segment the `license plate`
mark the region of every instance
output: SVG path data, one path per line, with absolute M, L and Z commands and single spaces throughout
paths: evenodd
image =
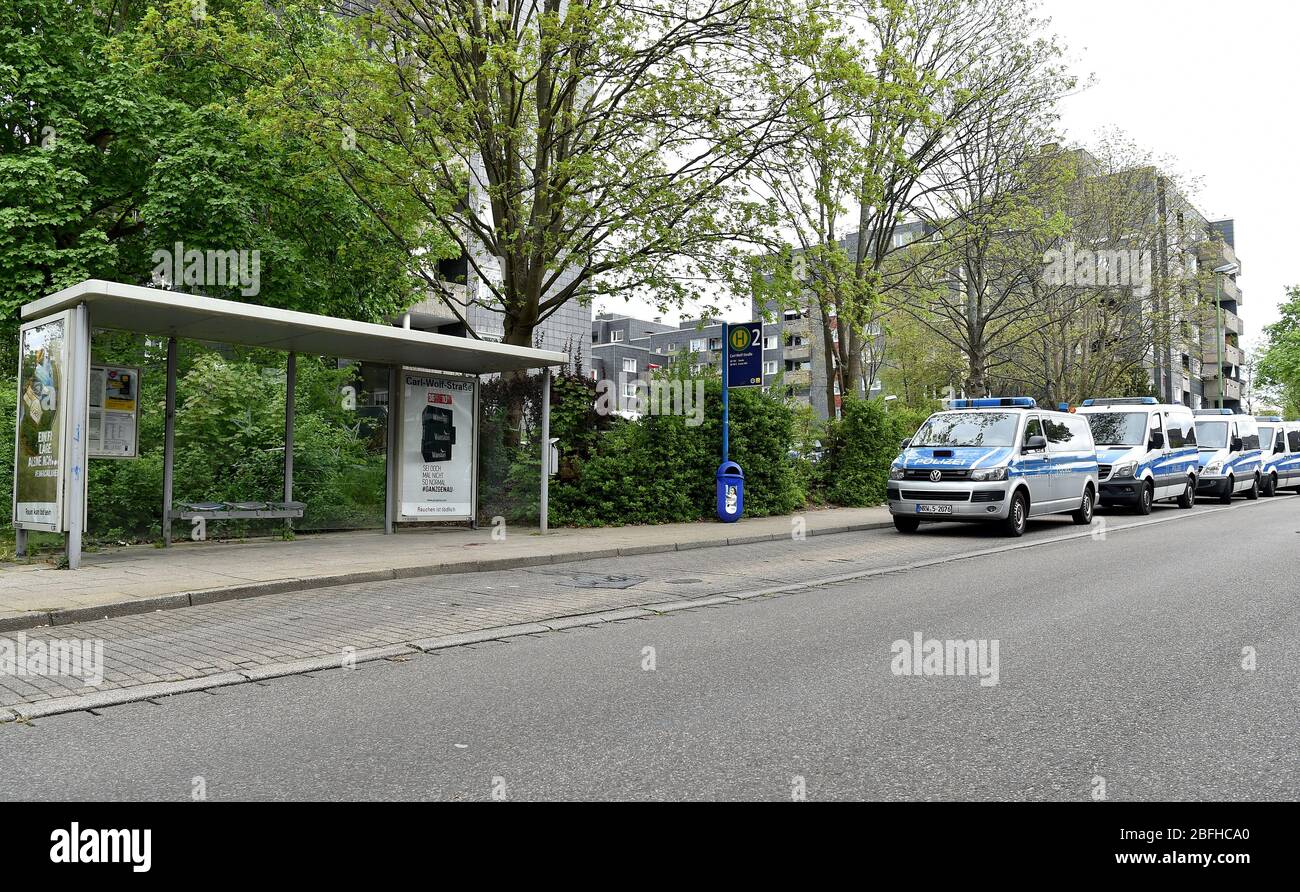
M 918 504 L 916 507 L 916 513 L 921 514 L 925 514 L 948 515 L 952 514 L 952 506 L 944 504 Z

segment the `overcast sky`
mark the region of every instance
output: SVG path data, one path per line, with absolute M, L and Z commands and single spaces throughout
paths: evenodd
M 1300 185 L 1289 166 L 1300 153 L 1300 45 L 1300 5 L 1288 0 L 1218 0 L 1044 0 L 1042 10 L 1068 45 L 1076 74 L 1094 75 L 1095 85 L 1062 103 L 1062 124 L 1068 141 L 1084 143 L 1101 127 L 1116 126 L 1154 155 L 1175 157 L 1180 171 L 1202 180 L 1194 202 L 1209 219 L 1234 218 L 1236 249 L 1241 262 L 1242 314 L 1250 341 L 1255 343 L 1263 326 L 1275 320 L 1285 287 L 1300 284 L 1300 232 L 1295 211 L 1300 207 Z
M 1063 101 L 1061 125 L 1068 144 L 1087 144 L 1100 129 L 1117 127 L 1156 158 L 1174 158 L 1177 172 L 1201 181 L 1193 201 L 1209 219 L 1234 218 L 1236 247 L 1242 266 L 1243 316 L 1249 342 L 1255 342 L 1263 325 L 1276 319 L 1276 308 L 1287 285 L 1300 284 L 1300 183 L 1288 165 L 1300 157 L 1300 3 L 1283 0 L 1042 0 L 1041 10 L 1067 45 L 1071 66 L 1082 82 L 1091 77 L 1093 85 Z M 601 301 L 596 309 L 641 316 L 656 315 L 647 305 L 618 301 Z M 747 306 L 728 314 L 733 321 L 749 318 Z

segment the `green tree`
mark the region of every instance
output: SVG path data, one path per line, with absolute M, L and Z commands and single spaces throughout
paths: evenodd
M 444 295 L 453 313 L 462 311 L 467 298 L 501 315 L 505 343 L 532 346 L 534 328 L 568 303 L 638 290 L 667 308 L 692 298 L 715 299 L 708 285 L 733 275 L 737 244 L 760 237 L 771 210 L 748 194 L 745 185 L 756 158 L 787 130 L 782 103 L 757 88 L 774 55 L 768 36 L 780 9 L 763 0 L 716 3 L 709 0 L 503 0 L 492 5 L 461 0 L 394 0 L 372 14 L 325 24 L 310 8 L 278 6 L 260 23 L 266 49 L 289 47 L 298 65 L 265 81 L 258 108 L 287 132 L 307 135 L 382 222 L 390 221 L 390 206 L 378 197 L 396 187 L 463 256 L 475 286 L 466 298 L 431 264 L 419 269 L 431 293 Z M 419 251 L 392 225 L 388 230 L 413 254 Z
M 1300 417 L 1300 285 L 1287 288 L 1286 299 L 1279 308 L 1281 319 L 1266 328 L 1266 336 L 1256 370 L 1259 384 L 1277 390 L 1283 402 L 1283 407 L 1288 418 Z
M 248 83 L 246 74 L 193 52 L 194 35 L 213 30 L 211 22 L 228 16 L 233 3 L 210 0 L 206 18 L 194 19 L 194 4 L 178 4 L 169 18 L 152 6 L 96 0 L 0 0 L 0 308 L 12 326 L 19 305 L 91 276 L 147 285 L 157 264 L 153 254 L 182 242 L 187 249 L 260 251 L 260 294 L 244 295 L 237 284 L 209 283 L 195 289 L 217 296 L 368 319 L 389 315 L 409 305 L 412 288 L 406 255 L 378 236 L 378 226 L 365 206 L 290 134 L 274 138 L 252 127 L 237 107 Z

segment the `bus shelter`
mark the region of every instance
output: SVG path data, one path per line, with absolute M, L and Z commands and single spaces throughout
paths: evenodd
M 388 369 L 387 480 L 385 490 L 385 533 L 392 533 L 399 522 L 477 520 L 478 480 L 478 388 L 481 375 L 539 369 L 543 377 L 541 406 L 540 525 L 547 528 L 547 491 L 551 460 L 549 428 L 551 371 L 568 363 L 567 354 L 225 300 L 167 290 L 98 280 L 87 280 L 22 307 L 13 512 L 17 552 L 25 553 L 30 529 L 64 534 L 68 567 L 79 568 L 87 513 L 87 460 L 102 455 L 128 456 L 135 445 L 130 425 L 138 421 L 138 374 L 133 384 L 130 371 L 95 364 L 91 350 L 91 330 L 118 330 L 167 339 L 162 524 L 164 544 L 170 544 L 173 519 L 204 518 L 301 517 L 304 505 L 294 500 L 293 475 L 295 355 L 300 354 L 345 358 Z M 287 353 L 283 501 L 242 504 L 190 504 L 178 511 L 172 499 L 178 338 L 280 350 Z

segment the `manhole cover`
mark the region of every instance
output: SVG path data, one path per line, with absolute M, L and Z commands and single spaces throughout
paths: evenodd
M 613 574 L 579 573 L 570 575 L 568 579 L 558 581 L 563 585 L 585 588 L 599 588 L 622 589 L 628 588 L 645 581 L 646 577 L 642 576 L 623 574 Z
M 682 578 L 678 579 L 674 579 L 664 580 L 668 584 L 691 584 L 702 583 L 704 580 L 697 578 Z

